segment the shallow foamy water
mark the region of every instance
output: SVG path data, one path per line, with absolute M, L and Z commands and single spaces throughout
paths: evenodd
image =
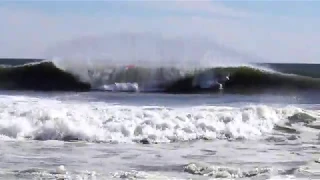
M 0 96 L 0 132 L 1 136 L 0 145 L 1 152 L 0 175 L 2 179 L 119 179 L 213 179 L 217 178 L 238 179 L 291 179 L 320 178 L 320 164 L 316 161 L 320 158 L 319 129 L 319 112 L 315 109 L 317 105 L 298 102 L 296 98 L 282 98 L 283 103 L 275 102 L 270 104 L 270 97 L 262 97 L 220 96 L 215 99 L 208 100 L 208 96 L 137 95 L 91 94 L 29 94 L 28 96 L 19 94 L 5 94 Z M 274 98 L 279 101 L 279 97 Z

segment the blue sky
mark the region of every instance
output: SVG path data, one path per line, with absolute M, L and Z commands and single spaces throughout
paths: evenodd
M 273 61 L 298 62 L 320 62 L 320 51 L 316 48 L 320 46 L 320 26 L 319 17 L 320 1 L 213 1 L 209 0 L 193 1 L 174 0 L 158 1 L 145 1 L 124 0 L 120 1 L 28 1 L 0 1 L 0 21 L 4 27 L 0 29 L 0 45 L 5 48 L 0 49 L 0 57 L 16 56 L 39 57 L 46 56 L 47 49 L 58 44 L 74 39 L 90 36 L 97 40 L 105 34 L 117 32 L 154 32 L 169 36 L 198 37 L 204 37 L 232 49 Z

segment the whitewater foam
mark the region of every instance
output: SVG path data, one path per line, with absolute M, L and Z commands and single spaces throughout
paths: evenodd
M 99 102 L 93 102 L 61 101 L 50 99 L 42 99 L 19 96 L 0 96 L 0 133 L 4 137 L 16 139 L 58 140 L 75 140 L 99 142 L 125 142 L 130 143 L 139 141 L 146 138 L 152 142 L 165 142 L 185 141 L 199 139 L 231 138 L 232 139 L 258 139 L 272 133 L 275 124 L 287 121 L 287 117 L 293 114 L 301 111 L 301 109 L 293 107 L 278 108 L 262 105 L 254 105 L 237 108 L 236 107 L 202 106 L 183 108 L 178 108 L 142 106 L 134 106 L 116 105 Z
M 70 172 L 62 165 L 61 165 L 56 168 L 56 170 L 51 170 L 39 168 L 33 168 L 22 170 L 15 170 L 11 172 L 5 171 L 0 171 L 0 174 L 4 176 L 9 179 L 8 176 L 14 175 L 16 179 L 18 177 L 25 179 L 41 179 L 45 178 L 46 179 L 61 179 L 70 180 L 74 179 L 83 180 L 95 180 L 97 179 L 96 174 L 96 172 L 92 171 L 93 172 L 87 171 L 82 171 Z
M 111 173 L 111 177 L 113 178 L 126 179 L 144 179 L 161 180 L 185 180 L 182 178 L 169 177 L 159 174 L 161 173 L 148 173 L 140 171 L 136 171 L 132 170 L 133 171 L 121 171 L 113 173 Z
M 108 91 L 113 91 L 130 92 L 137 92 L 139 91 L 139 87 L 138 83 L 116 83 L 108 85 L 104 85 L 99 89 L 103 90 Z
M 184 171 L 193 174 L 212 177 L 217 178 L 228 178 L 228 179 L 232 178 L 236 178 L 251 177 L 259 175 L 266 173 L 269 173 L 273 172 L 271 168 L 257 168 L 252 170 L 246 171 L 244 171 L 239 168 L 235 169 L 236 168 L 225 167 L 213 166 L 204 164 L 196 163 L 190 163 L 184 167 Z

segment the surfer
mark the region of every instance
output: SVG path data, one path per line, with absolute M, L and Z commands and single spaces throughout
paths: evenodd
M 202 74 L 200 75 L 194 79 L 192 83 L 194 87 L 195 86 L 197 85 L 202 89 L 216 89 L 222 90 L 225 83 L 225 82 L 229 80 L 230 78 L 229 79 L 230 74 L 226 75 L 218 74 L 214 74 L 210 75 L 206 74 Z
M 217 76 L 216 79 L 215 83 L 218 84 L 220 90 L 224 89 L 223 88 L 223 84 L 224 86 L 225 82 L 229 80 L 229 78 L 230 74 L 229 74 L 225 76 L 219 75 Z

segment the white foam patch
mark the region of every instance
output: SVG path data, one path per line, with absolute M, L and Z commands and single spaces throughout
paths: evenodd
M 42 99 L 19 96 L 0 96 L 0 133 L 2 137 L 18 139 L 63 140 L 77 140 L 107 142 L 135 142 L 147 137 L 150 141 L 159 142 L 185 141 L 203 138 L 236 138 L 255 139 L 260 138 L 272 132 L 275 124 L 282 122 L 289 116 L 302 110 L 295 107 L 275 108 L 263 105 L 254 105 L 237 108 L 233 107 L 205 106 L 182 108 L 131 106 L 114 105 L 101 102 L 80 102 L 68 101 L 62 102 L 57 100 L 47 99 Z
M 4 171 L 0 171 L 0 174 L 6 177 L 10 177 L 11 175 L 15 176 L 15 178 L 19 177 L 25 179 L 55 179 L 74 180 L 72 179 L 81 180 L 97 180 L 96 173 L 97 172 L 91 171 L 82 171 L 68 172 L 66 168 L 62 165 L 58 166 L 55 171 L 53 170 L 33 168 L 24 170 Z
M 141 171 L 137 171 L 133 170 L 131 171 L 121 171 L 113 173 L 111 175 L 112 178 L 127 179 L 144 179 L 161 180 L 181 180 L 183 179 L 173 177 L 169 177 L 162 175 L 158 173 L 149 173 Z
M 104 85 L 99 89 L 107 91 L 126 92 L 137 92 L 139 91 L 139 87 L 138 83 L 113 83 L 115 84 Z
M 272 168 L 256 168 L 251 170 L 245 171 L 244 171 L 239 168 L 235 169 L 236 168 L 227 167 L 213 166 L 205 164 L 195 163 L 190 163 L 184 167 L 184 171 L 189 173 L 192 174 L 217 178 L 228 178 L 226 179 L 235 178 L 239 178 L 252 177 L 267 173 L 268 174 L 272 172 Z

